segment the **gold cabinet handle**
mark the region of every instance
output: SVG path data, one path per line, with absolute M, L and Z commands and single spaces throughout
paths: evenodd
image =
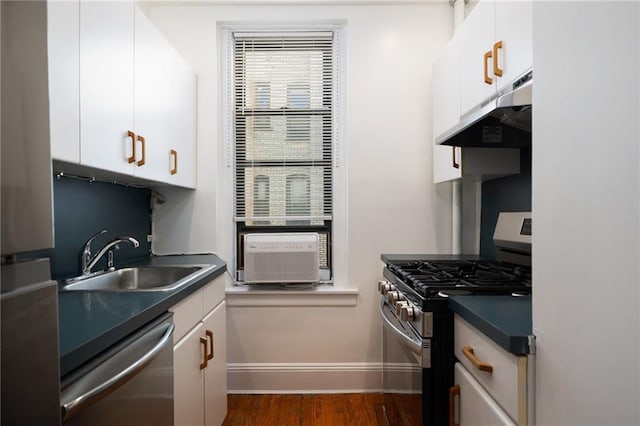
M 173 167 L 170 171 L 170 174 L 173 175 L 177 174 L 178 168 L 178 154 L 176 150 L 171 149 L 170 152 L 170 154 L 173 158 Z
M 485 83 L 490 85 L 493 83 L 493 79 L 489 76 L 488 71 L 488 60 L 493 57 L 492 56 L 492 51 L 488 51 L 484 53 L 484 81 Z
M 132 163 L 136 161 L 136 153 L 135 155 L 136 149 L 136 137 L 135 133 L 131 131 L 127 131 L 127 138 L 131 138 L 132 154 L 128 159 L 128 163 Z
M 493 369 L 492 365 L 486 362 L 481 361 L 475 356 L 473 348 L 468 345 L 462 346 L 462 352 L 465 357 L 472 363 L 474 367 L 481 371 L 489 373 L 493 373 Z
M 137 140 L 141 142 L 142 150 L 142 159 L 137 162 L 137 166 L 141 166 L 145 165 L 146 159 L 146 141 L 144 137 L 140 135 L 137 135 Z
M 206 330 L 205 335 L 206 333 L 207 338 L 209 341 L 209 353 L 207 357 L 208 361 L 214 358 L 214 347 L 213 332 L 209 330 Z
M 460 164 L 457 162 L 456 157 L 456 146 L 452 147 L 452 166 L 457 169 L 461 168 L 460 167 Z
M 502 47 L 502 40 L 501 40 L 494 43 L 493 48 L 493 74 L 496 76 L 500 77 L 503 75 L 503 71 L 500 67 L 499 69 L 498 58 L 498 50 L 503 48 Z
M 208 363 L 207 352 L 207 341 L 204 337 L 200 337 L 200 342 L 202 345 L 204 349 L 204 353 L 203 362 L 200 364 L 200 368 L 201 370 L 207 367 Z
M 460 385 L 455 385 L 449 388 L 449 426 L 460 426 L 455 420 L 455 401 L 456 397 L 459 397 L 460 393 Z

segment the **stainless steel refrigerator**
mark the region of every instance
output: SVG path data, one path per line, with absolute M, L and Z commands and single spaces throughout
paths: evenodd
M 31 252 L 53 247 L 52 181 L 49 133 L 49 110 L 47 48 L 47 4 L 43 1 L 1 1 L 0 5 L 1 57 L 1 247 L 0 338 L 0 393 L 1 397 L 0 414 L 1 425 L 56 425 L 60 423 L 59 391 L 58 310 L 57 285 L 52 281 L 48 258 L 29 260 Z

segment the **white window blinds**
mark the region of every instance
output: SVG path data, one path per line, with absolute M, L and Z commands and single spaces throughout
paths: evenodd
M 332 154 L 333 40 L 332 33 L 303 32 L 278 34 L 260 33 L 234 33 L 235 163 L 235 219 L 248 225 L 263 226 L 310 226 L 319 225 L 332 218 Z

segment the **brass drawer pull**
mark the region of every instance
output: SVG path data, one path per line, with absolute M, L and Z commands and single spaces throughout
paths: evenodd
M 201 370 L 207 367 L 208 363 L 207 350 L 207 341 L 204 337 L 200 337 L 200 342 L 202 345 L 204 349 L 204 357 L 203 361 L 200 365 L 200 368 Z
M 493 74 L 496 76 L 500 77 L 503 75 L 503 71 L 500 67 L 499 69 L 498 60 L 498 50 L 502 48 L 502 40 L 501 40 L 494 43 L 493 48 Z
M 136 145 L 135 140 L 136 142 L 136 137 L 135 133 L 131 131 L 127 131 L 127 138 L 131 138 L 132 154 L 131 156 L 127 158 L 128 162 L 128 163 L 132 163 L 136 161 L 136 153 L 135 155 L 136 149 Z
M 142 148 L 142 158 L 137 163 L 138 166 L 142 166 L 145 165 L 146 159 L 146 142 L 144 137 L 139 135 L 137 135 L 137 140 L 141 142 Z
M 474 367 L 481 371 L 489 373 L 493 373 L 493 367 L 490 363 L 480 361 L 475 355 L 473 349 L 470 345 L 466 345 L 462 347 L 462 352 L 465 357 L 472 363 Z
M 170 171 L 170 174 L 173 175 L 177 174 L 178 168 L 178 154 L 176 150 L 171 149 L 170 152 L 170 154 L 173 158 L 173 167 Z
M 214 358 L 214 347 L 213 332 L 209 330 L 206 330 L 205 335 L 206 333 L 207 338 L 209 341 L 209 353 L 206 360 L 210 360 Z
M 449 388 L 449 426 L 461 426 L 455 420 L 456 416 L 455 407 L 455 399 L 460 396 L 460 385 L 455 385 Z
M 492 56 L 492 51 L 488 51 L 484 53 L 484 81 L 485 83 L 490 85 L 493 83 L 493 79 L 489 76 L 488 71 L 488 61 Z

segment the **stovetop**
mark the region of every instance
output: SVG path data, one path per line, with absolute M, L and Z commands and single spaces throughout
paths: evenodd
M 394 280 L 397 287 L 401 283 L 410 288 L 423 300 L 430 299 L 445 299 L 450 295 L 471 294 L 502 294 L 529 295 L 531 291 L 532 279 L 530 267 L 483 259 L 456 259 L 448 260 L 428 259 L 414 260 L 386 260 L 388 273 L 384 273 L 388 279 L 392 275 L 398 280 Z

